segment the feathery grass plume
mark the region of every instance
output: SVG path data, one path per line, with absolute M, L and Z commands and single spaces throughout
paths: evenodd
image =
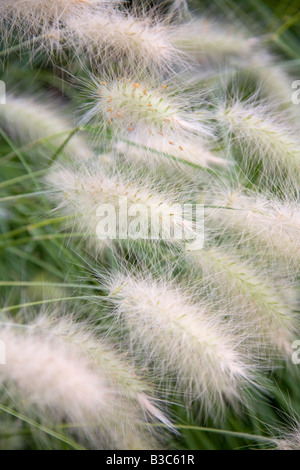
M 147 386 L 134 373 L 123 359 L 119 358 L 111 348 L 90 333 L 85 325 L 76 325 L 70 318 L 57 320 L 42 317 L 38 317 L 32 324 L 17 328 L 18 324 L 12 324 L 1 327 L 0 336 L 6 347 L 6 365 L 1 370 L 0 383 L 20 403 L 29 411 L 36 410 L 40 419 L 52 421 L 56 424 L 66 419 L 74 426 L 79 438 L 83 441 L 87 439 L 94 448 L 105 448 L 105 447 L 130 449 L 139 448 L 149 448 L 155 441 L 146 425 L 146 416 L 164 421 L 169 424 L 163 413 L 156 407 L 148 392 Z
M 125 408 L 125 412 L 128 413 L 128 423 L 123 423 L 123 428 L 118 439 L 119 442 L 126 439 L 122 432 L 126 433 L 125 426 L 134 428 L 134 423 L 131 419 L 136 415 L 139 424 L 144 423 L 144 426 L 151 421 L 158 421 L 162 423 L 171 430 L 175 429 L 165 413 L 160 409 L 159 402 L 154 396 L 153 387 L 141 376 L 127 357 L 123 355 L 109 339 L 96 335 L 94 325 L 82 322 L 75 322 L 73 317 L 67 316 L 57 316 L 53 315 L 39 315 L 32 324 L 32 327 L 40 331 L 44 331 L 56 337 L 66 340 L 80 350 L 84 356 L 94 363 L 96 369 L 115 392 Z M 139 429 L 140 437 L 145 436 L 150 429 L 146 427 Z M 154 431 L 152 436 L 147 436 L 154 445 Z M 127 419 L 125 413 L 123 418 L 123 422 Z M 138 442 L 136 436 L 134 440 Z M 117 434 L 117 428 L 114 433 Z M 126 430 L 128 435 L 129 429 Z
M 118 142 L 117 150 L 130 160 L 133 159 L 143 161 L 147 164 L 152 162 L 163 161 L 169 164 L 173 162 L 178 164 L 183 163 L 193 166 L 197 166 L 205 168 L 212 168 L 216 167 L 225 168 L 229 166 L 230 161 L 215 153 L 207 147 L 203 145 L 193 143 L 187 139 L 181 141 L 182 145 L 178 146 L 174 144 L 170 149 L 170 143 L 164 139 L 160 138 L 154 140 L 151 136 L 142 140 L 134 133 L 129 140 L 122 140 Z
M 174 37 L 173 44 L 203 66 L 214 66 L 219 68 L 223 65 L 234 73 L 245 72 L 247 78 L 254 79 L 259 88 L 265 95 L 277 100 L 283 100 L 288 104 L 291 100 L 291 81 L 284 69 L 282 65 L 277 65 L 278 60 L 267 50 L 261 47 L 263 39 L 257 35 L 250 35 L 246 29 L 238 24 L 230 24 L 225 25 L 219 21 L 215 21 L 208 18 L 197 18 L 199 19 L 183 24 L 177 28 Z
M 91 123 L 103 131 L 111 131 L 115 136 L 128 138 L 150 147 L 162 149 L 167 153 L 172 153 L 174 148 L 178 148 L 180 152 L 185 153 L 182 144 L 187 142 L 196 146 L 203 143 L 212 133 L 205 110 L 196 112 L 192 110 L 193 103 L 189 101 L 190 96 L 179 95 L 172 83 L 162 83 L 158 86 L 153 86 L 151 78 L 139 80 L 138 78 L 112 78 L 102 79 L 91 75 L 85 83 L 90 99 L 86 112 L 82 119 L 82 123 Z M 200 97 L 197 104 L 199 108 Z
M 114 394 L 107 386 L 102 378 L 91 369 L 86 361 L 75 351 L 63 342 L 33 333 L 31 328 L 16 328 L 9 326 L 2 326 L 0 331 L 1 339 L 4 343 L 6 348 L 6 364 L 1 369 L 0 380 L 1 386 L 6 388 L 10 395 L 21 398 L 23 406 L 38 410 L 39 414 L 47 416 L 55 416 L 57 420 L 67 419 L 71 423 L 80 423 L 83 433 L 88 431 L 88 423 L 98 421 L 103 424 L 107 418 L 107 402 L 114 398 Z M 109 420 L 107 424 L 109 433 Z
M 188 23 L 184 23 L 176 29 L 173 39 L 174 46 L 183 51 L 197 62 L 203 65 L 211 63 L 216 63 L 219 67 L 222 62 L 228 65 L 240 66 L 246 63 L 255 51 L 259 42 L 258 38 L 248 36 L 244 30 L 237 24 L 228 26 L 205 18 L 199 18 Z
M 19 29 L 26 34 L 34 35 L 48 28 L 59 27 L 69 17 L 75 15 L 81 15 L 84 11 L 88 10 L 96 11 L 108 6 L 108 0 L 1 0 L 0 9 L 1 24 L 8 22 L 10 27 Z M 117 0 L 112 0 L 115 4 Z
M 118 393 L 130 402 L 134 403 L 143 408 L 143 413 L 158 419 L 170 427 L 173 427 L 168 419 L 159 409 L 154 406 L 156 400 L 152 397 L 153 393 L 152 388 L 142 377 L 138 375 L 135 369 L 129 360 L 122 356 L 115 346 L 111 344 L 108 338 L 100 337 L 94 333 L 94 325 L 81 322 L 76 322 L 71 316 L 57 317 L 53 315 L 40 315 L 34 322 L 32 326 L 38 330 L 50 331 L 53 336 L 64 338 L 73 344 L 92 360 L 100 368 L 101 372 L 108 382 L 114 387 L 118 389 Z
M 265 96 L 271 98 L 269 99 L 276 103 L 277 102 L 291 105 L 291 86 L 292 82 L 291 78 L 285 69 L 282 63 L 278 64 L 280 58 L 272 55 L 269 51 L 263 50 L 258 50 L 251 58 L 248 65 L 247 72 L 249 76 L 255 78 L 261 93 Z M 291 109 L 296 107 L 290 106 Z
M 32 96 L 8 94 L 5 105 L 0 106 L 0 123 L 7 131 L 13 140 L 26 146 L 39 140 L 44 150 L 56 149 L 61 146 L 66 142 L 63 152 L 72 158 L 83 159 L 89 158 L 91 154 L 85 141 L 80 135 L 73 135 L 67 143 L 68 138 L 74 131 L 74 127 L 65 114 L 63 107 L 58 102 L 56 106 L 42 95 L 34 97 Z
M 195 203 L 200 189 L 209 187 L 209 181 L 214 182 L 215 172 L 209 168 L 185 164 L 170 164 L 169 158 L 162 158 L 154 153 L 154 158 L 149 158 L 147 151 L 139 146 L 132 145 L 122 141 L 116 141 L 112 148 L 112 154 L 115 161 L 114 172 L 117 168 L 123 174 L 129 177 L 133 172 L 137 177 L 139 182 L 143 182 L 146 179 L 156 186 L 158 192 L 169 193 L 172 198 L 183 204 Z M 194 211 L 196 216 L 196 207 L 194 204 Z M 195 227 L 200 228 L 199 222 Z
M 40 52 L 47 57 L 50 52 L 50 57 L 54 52 L 61 54 L 66 47 L 68 47 L 65 28 L 67 19 L 82 15 L 86 12 L 93 12 L 94 14 L 107 11 L 113 8 L 114 4 L 120 3 L 120 0 L 76 0 L 1 0 L 0 5 L 0 26 L 2 34 L 1 41 L 3 45 L 9 49 L 12 43 L 17 47 L 17 51 L 33 51 L 35 54 Z M 16 39 L 19 44 L 15 44 Z
M 299 415 L 293 408 L 290 401 L 290 397 L 287 395 L 288 398 L 284 399 L 285 404 L 289 411 L 279 412 L 283 422 L 282 424 L 268 425 L 270 437 L 270 443 L 273 449 L 282 450 L 300 450 L 300 436 Z M 297 385 L 295 382 L 295 386 Z
M 271 442 L 275 445 L 277 450 L 289 451 L 292 450 L 300 450 L 300 430 L 299 419 L 293 416 L 289 423 L 288 427 L 283 428 L 285 429 L 280 429 L 280 437 L 274 437 Z
M 300 432 L 299 428 L 294 431 L 289 434 L 288 433 L 285 437 L 274 439 L 274 444 L 276 445 L 277 449 L 283 451 L 288 450 L 286 451 L 295 450 L 300 450 Z
M 96 162 L 77 169 L 64 165 L 58 165 L 53 168 L 46 177 L 46 181 L 53 191 L 52 198 L 56 201 L 58 209 L 62 210 L 66 215 L 75 215 L 75 224 L 85 235 L 95 237 L 90 239 L 92 248 L 101 249 L 109 240 L 125 240 L 129 238 L 134 239 L 136 234 L 138 239 L 147 239 L 154 236 L 156 240 L 163 239 L 170 243 L 182 244 L 182 240 L 192 240 L 196 238 L 197 228 L 192 219 L 192 210 L 189 214 L 188 207 L 184 214 L 182 208 L 178 203 L 176 198 L 171 196 L 168 191 L 158 192 L 152 182 L 135 183 L 136 178 L 134 172 L 128 176 L 122 175 L 116 171 L 113 175 L 106 174 L 103 166 Z M 103 215 L 101 207 L 109 214 L 99 230 L 99 224 Z M 122 209 L 126 210 L 123 217 L 119 214 Z M 136 221 L 138 213 L 143 214 Z M 126 207 L 120 205 L 125 200 Z M 104 224 L 108 224 L 106 229 Z
M 111 65 L 111 61 L 131 67 L 133 71 L 142 64 L 151 69 L 154 67 L 170 69 L 175 61 L 179 61 L 179 55 L 170 42 L 170 26 L 155 17 L 151 18 L 151 13 L 147 12 L 147 15 L 143 17 L 135 17 L 128 13 L 111 10 L 107 14 L 87 12 L 81 15 L 73 16 L 68 19 L 66 23 L 66 32 L 68 44 L 73 46 L 77 53 L 89 58 L 91 64 L 101 66 L 107 63 Z
M 284 260 L 290 270 L 294 269 L 298 270 L 300 261 L 300 211 L 299 204 L 295 201 L 282 201 L 272 196 L 267 196 L 238 188 L 222 192 L 214 196 L 210 195 L 208 199 L 207 209 L 209 210 L 208 223 L 217 224 L 217 230 L 225 229 L 229 234 L 236 235 L 242 242 L 254 244 L 256 253 L 260 253 L 265 256 L 269 256 L 273 261 Z M 214 208 L 210 208 L 209 200 L 212 204 Z
M 257 35 L 251 35 L 245 28 L 238 24 L 225 25 L 219 21 L 214 21 L 207 18 L 201 18 L 184 24 L 176 29 L 173 42 L 174 46 L 183 51 L 208 71 L 213 67 L 214 75 L 220 70 L 220 65 L 224 66 L 222 81 L 229 70 L 233 75 L 242 73 L 243 80 L 251 80 L 265 97 L 269 97 L 273 102 L 278 100 L 286 105 L 291 105 L 291 79 L 282 66 L 277 64 L 279 59 L 262 46 L 264 38 Z M 290 114 L 295 114 L 295 107 L 289 106 Z
M 153 363 L 154 371 L 161 380 L 172 378 L 176 383 L 176 391 L 182 393 L 188 401 L 199 400 L 204 411 L 216 417 L 220 408 L 228 401 L 234 402 L 241 398 L 243 386 L 252 383 L 253 377 L 251 367 L 245 360 L 241 351 L 241 338 L 234 335 L 232 326 L 227 326 L 225 330 L 219 318 L 212 312 L 207 310 L 206 304 L 198 305 L 190 301 L 188 294 L 179 288 L 162 281 L 157 282 L 151 277 L 135 277 L 118 273 L 107 279 L 108 298 L 114 306 L 116 320 L 128 333 L 131 346 L 140 361 L 144 362 L 146 366 Z
M 233 305 L 238 311 L 242 310 L 241 315 L 236 315 L 239 325 L 243 324 L 242 317 L 252 319 L 252 325 L 255 331 L 256 342 L 255 346 L 273 350 L 275 347 L 279 352 L 290 356 L 292 350 L 291 347 L 295 330 L 295 321 L 290 307 L 286 304 L 284 296 L 280 296 L 280 291 L 258 274 L 256 269 L 247 262 L 241 261 L 237 255 L 233 254 L 228 255 L 222 248 L 211 248 L 190 252 L 190 257 L 193 262 L 200 266 L 204 277 L 211 281 L 213 285 L 217 285 L 223 295 L 232 299 Z
M 258 179 L 266 182 L 272 185 L 276 188 L 276 184 L 281 183 L 280 189 L 288 191 L 290 188 L 299 191 L 300 177 L 300 142 L 297 134 L 298 130 L 285 120 L 285 116 L 280 113 L 273 112 L 271 106 L 266 105 L 262 102 L 257 102 L 255 95 L 244 101 L 237 99 L 222 104 L 217 112 L 217 118 L 220 124 L 225 130 L 231 134 L 234 143 L 240 146 L 242 153 L 242 159 L 241 164 L 242 168 L 248 175 L 252 172 L 258 173 Z

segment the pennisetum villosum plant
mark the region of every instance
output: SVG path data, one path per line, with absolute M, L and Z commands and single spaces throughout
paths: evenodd
M 0 286 L 3 290 L 0 326 L 0 410 L 7 418 L 0 427 L 0 447 L 29 448 L 158 449 L 231 448 L 251 444 L 281 449 L 299 449 L 299 427 L 295 418 L 289 418 L 290 430 L 274 433 L 272 429 L 283 429 L 283 416 L 287 409 L 299 409 L 297 382 L 297 351 L 299 332 L 300 209 L 299 205 L 300 165 L 299 114 L 290 101 L 292 79 L 287 66 L 299 71 L 299 34 L 292 4 L 272 13 L 260 2 L 247 2 L 245 10 L 228 1 L 216 2 L 218 14 L 199 13 L 194 7 L 206 1 L 32 0 L 0 0 L 0 58 L 3 71 L 0 84 L 0 213 Z M 278 14 L 286 7 L 285 24 L 278 23 Z M 135 228 L 129 236 L 128 224 Z

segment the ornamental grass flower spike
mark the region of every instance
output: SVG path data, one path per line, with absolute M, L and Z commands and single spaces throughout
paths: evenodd
M 300 257 L 300 213 L 299 204 L 295 201 L 287 199 L 283 201 L 276 198 L 251 192 L 242 188 L 238 188 L 218 193 L 215 197 L 208 198 L 216 208 L 209 209 L 209 219 L 212 223 L 217 222 L 219 229 L 223 227 L 230 235 L 239 240 L 246 245 L 253 244 L 257 253 L 267 257 L 275 263 L 282 260 L 291 271 L 299 269 Z
M 184 213 L 179 203 L 167 192 L 157 192 L 155 186 L 150 180 L 148 185 L 144 183 L 136 184 L 131 179 L 117 172 L 111 175 L 105 173 L 103 165 L 95 164 L 86 165 L 83 169 L 57 165 L 47 176 L 47 182 L 53 192 L 52 199 L 57 202 L 59 210 L 62 210 L 65 215 L 72 215 L 76 226 L 87 236 L 91 235 L 100 238 L 90 242 L 97 248 L 98 244 L 102 248 L 105 239 L 117 241 L 127 240 L 130 227 L 128 220 L 128 215 L 137 215 L 135 208 L 143 212 L 145 216 L 141 221 L 139 239 L 163 239 L 170 243 L 181 244 L 186 240 L 194 240 L 197 236 L 197 226 L 193 223 L 191 210 Z M 111 233 L 101 234 L 99 230 L 100 215 L 103 216 L 101 208 L 107 210 L 107 205 L 116 210 L 116 220 L 112 219 Z M 117 212 L 120 207 L 120 202 L 125 200 L 128 211 L 126 218 L 128 229 L 124 235 L 120 236 L 123 231 L 122 219 L 117 220 Z M 101 214 L 97 214 L 100 207 Z M 134 180 L 134 171 L 131 176 Z
M 224 405 L 227 400 L 235 402 L 241 398 L 244 387 L 254 382 L 254 368 L 243 355 L 240 336 L 234 334 L 234 329 L 223 326 L 218 315 L 208 310 L 207 306 L 191 302 L 186 294 L 177 287 L 161 281 L 157 282 L 149 277 L 140 278 L 129 275 L 122 276 L 118 274 L 107 280 L 109 297 L 115 308 L 115 321 L 122 329 L 122 323 L 129 336 L 129 342 L 139 361 L 147 365 L 154 362 L 154 369 L 160 380 L 168 378 L 175 381 L 177 392 L 183 394 L 188 402 L 199 400 L 202 410 L 214 417 L 218 414 L 220 405 Z
M 274 348 L 279 350 L 279 354 L 285 354 L 288 358 L 291 354 L 291 345 L 296 333 L 296 325 L 295 318 L 291 310 L 291 306 L 287 304 L 285 297 L 275 285 L 269 280 L 259 275 L 254 267 L 250 265 L 249 260 L 240 260 L 237 255 L 231 255 L 219 248 L 213 248 L 203 250 L 193 251 L 190 255 L 195 264 L 200 266 L 204 280 L 218 287 L 220 294 L 225 291 L 236 311 L 235 315 L 237 323 L 241 326 L 245 317 L 248 321 L 247 329 L 252 320 L 253 329 L 255 333 L 257 346 L 264 349 L 269 349 L 274 353 Z
M 69 318 L 58 318 L 41 315 L 30 325 L 11 324 L 1 327 L 1 338 L 5 341 L 7 352 L 6 368 L 1 369 L 0 381 L 10 395 L 22 398 L 22 404 L 31 414 L 35 410 L 45 423 L 53 420 L 62 422 L 66 419 L 70 424 L 77 423 L 73 431 L 83 442 L 87 440 L 95 448 L 115 447 L 127 449 L 134 448 L 148 448 L 149 444 L 155 445 L 155 437 L 147 426 L 145 418 L 159 420 L 171 426 L 170 422 L 148 394 L 148 387 L 143 380 L 136 376 L 132 367 L 120 356 L 112 348 L 107 342 L 91 333 L 88 326 L 82 323 L 75 323 Z M 145 420 L 145 426 L 139 426 Z
M 175 32 L 173 39 L 174 46 L 188 54 L 196 61 L 203 65 L 209 63 L 216 64 L 218 67 L 223 62 L 227 65 L 232 64 L 239 66 L 245 64 L 252 56 L 257 48 L 259 41 L 256 37 L 248 37 L 247 32 L 239 25 L 225 25 L 207 18 L 199 18 L 188 23 L 183 23 Z
M 174 148 L 184 153 L 183 145 L 187 142 L 191 145 L 203 144 L 212 133 L 207 117 L 207 113 L 203 110 L 203 115 L 194 113 L 189 104 L 172 90 L 172 86 L 162 82 L 159 86 L 153 86 L 152 80 L 146 81 L 132 78 L 128 79 L 123 77 L 102 79 L 91 76 L 85 84 L 88 88 L 91 101 L 82 120 L 83 123 L 90 123 L 103 131 L 110 130 L 114 135 L 129 139 L 133 138 L 135 142 L 151 147 L 171 153 Z
M 107 14 L 87 12 L 79 16 L 75 15 L 69 18 L 66 25 L 66 34 L 68 42 L 73 46 L 76 53 L 83 57 L 87 57 L 92 64 L 100 67 L 104 63 L 123 63 L 133 71 L 142 64 L 151 69 L 154 67 L 170 69 L 176 60 L 179 61 L 179 54 L 172 45 L 170 39 L 170 31 L 171 27 L 166 24 L 160 23 L 158 19 L 151 19 L 150 15 L 140 18 L 117 11 L 110 10 Z
M 70 17 L 79 15 L 86 11 L 95 11 L 100 10 L 108 6 L 109 2 L 106 0 L 13 0 L 1 0 L 0 11 L 2 21 L 7 21 L 13 26 L 25 28 L 25 26 L 29 26 L 33 34 L 45 28 L 56 26 L 63 22 Z M 113 0 L 109 3 L 118 3 Z
M 231 103 L 225 103 L 219 110 L 217 114 L 220 124 L 231 134 L 234 145 L 238 144 L 242 152 L 242 157 L 240 163 L 244 171 L 249 174 L 258 167 L 256 171 L 258 181 L 265 183 L 272 188 L 272 184 L 276 188 L 280 183 L 280 189 L 284 192 L 293 189 L 298 190 L 300 181 L 300 141 L 298 137 L 298 128 L 292 125 L 282 117 L 282 113 L 272 112 L 272 109 L 262 103 L 257 102 L 252 97 L 244 102 L 238 99 L 235 100 Z
M 253 443 L 261 448 L 297 449 L 300 441 L 298 420 L 289 416 L 289 432 L 282 431 L 286 409 L 299 410 L 297 373 L 300 360 L 299 285 L 300 249 L 300 140 L 299 135 L 300 73 L 299 64 L 300 34 L 297 2 L 280 1 L 272 11 L 267 0 L 238 2 L 215 0 L 211 6 L 204 0 L 0 0 L 0 60 L 3 70 L 0 82 L 0 296 L 2 300 L 0 330 L 0 448 L 41 449 L 109 449 L 113 450 L 245 448 Z M 52 315 L 45 313 L 44 305 L 52 305 Z M 278 433 L 272 433 L 275 420 Z
M 8 46 L 12 40 L 18 39 L 21 50 L 26 52 L 32 50 L 35 52 L 40 50 L 48 55 L 49 52 L 60 51 L 64 48 L 69 46 L 66 31 L 66 22 L 72 18 L 81 17 L 84 13 L 103 14 L 119 3 L 119 0 L 13 0 L 1 0 L 0 5 L 0 25 L 2 33 L 1 41 Z

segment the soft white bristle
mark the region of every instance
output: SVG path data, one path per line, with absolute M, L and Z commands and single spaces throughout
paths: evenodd
M 124 276 L 119 274 L 110 278 L 108 282 L 109 298 L 115 307 L 116 322 L 124 326 L 129 335 L 129 340 L 134 352 L 143 364 L 154 363 L 154 369 L 160 379 L 172 379 L 176 381 L 177 391 L 183 393 L 188 400 L 199 400 L 204 411 L 216 416 L 218 407 L 222 407 L 226 400 L 235 401 L 240 397 L 244 386 L 251 383 L 253 371 L 239 349 L 241 338 L 237 338 L 231 328 L 224 329 L 218 316 L 208 309 L 205 305 L 192 303 L 184 292 L 174 286 L 161 282 L 157 282 L 150 278 L 138 278 L 128 275 Z
M 284 296 L 280 296 L 280 291 L 273 285 L 268 283 L 268 279 L 258 274 L 255 268 L 233 254 L 229 255 L 220 247 L 190 252 L 190 257 L 202 270 L 204 278 L 217 286 L 222 296 L 230 299 L 237 312 L 236 317 L 237 322 L 243 329 L 243 323 L 247 320 L 246 326 L 248 330 L 251 321 L 257 347 L 276 349 L 288 356 L 292 353 L 291 346 L 295 331 L 295 321 L 291 307 L 287 305 Z M 242 310 L 241 315 L 237 313 Z
M 251 37 L 238 25 L 225 25 L 207 18 L 200 18 L 188 23 L 183 23 L 176 31 L 173 38 L 173 44 L 200 63 L 205 64 L 209 62 L 215 63 L 219 66 L 222 61 L 228 64 L 233 64 L 237 66 L 244 64 L 252 55 L 255 51 L 259 42 L 257 38 Z
M 66 215 L 73 215 L 75 224 L 86 236 L 99 237 L 94 244 L 96 246 L 103 245 L 105 237 L 100 236 L 97 228 L 101 218 L 97 213 L 98 208 L 109 206 L 114 212 L 113 217 L 110 213 L 112 228 L 112 232 L 106 236 L 110 240 L 132 239 L 134 235 L 130 229 L 133 216 L 138 215 L 135 210 L 142 211 L 145 217 L 139 219 L 140 227 L 138 239 L 163 239 L 172 244 L 181 244 L 187 240 L 193 240 L 197 238 L 197 226 L 192 219 L 192 210 L 184 210 L 182 205 L 166 191 L 157 191 L 155 185 L 150 182 L 134 183 L 135 176 L 133 172 L 128 178 L 117 172 L 111 175 L 105 173 L 104 168 L 95 162 L 77 170 L 67 166 L 58 166 L 52 169 L 46 179 L 48 184 L 53 191 L 52 197 L 58 204 L 58 208 L 63 210 Z M 120 205 L 124 199 L 126 203 L 125 224 L 123 218 L 118 219 Z M 127 223 L 127 231 L 121 236 L 122 231 Z
M 10 393 L 23 397 L 24 406 L 30 411 L 34 409 L 43 420 L 54 420 L 55 424 L 65 419 L 80 426 L 76 430 L 78 437 L 84 440 L 87 436 L 90 443 L 97 448 L 113 447 L 129 449 L 134 448 L 147 448 L 150 443 L 155 446 L 155 440 L 147 426 L 147 420 L 159 420 L 169 427 L 173 426 L 164 414 L 156 405 L 145 382 L 136 375 L 132 366 L 116 353 L 108 343 L 94 336 L 85 324 L 73 322 L 71 318 L 62 318 L 58 320 L 54 317 L 39 316 L 32 324 L 17 328 L 12 324 L 1 328 L 0 335 L 6 347 L 6 366 L 1 368 L 0 381 Z
M 77 53 L 87 56 L 92 64 L 100 65 L 113 60 L 123 62 L 134 69 L 136 67 L 146 66 L 171 67 L 177 55 L 175 49 L 170 42 L 169 33 L 170 27 L 158 21 L 152 21 L 149 14 L 142 18 L 137 18 L 129 14 L 111 11 L 107 14 L 101 14 L 88 13 L 78 16 L 73 16 L 67 21 L 66 28 L 66 33 L 69 44 L 73 45 Z
M 281 201 L 273 196 L 268 197 L 261 194 L 256 194 L 239 188 L 236 190 L 229 190 L 208 198 L 216 208 L 209 210 L 209 216 L 211 221 L 217 222 L 219 228 L 225 228 L 227 232 L 239 237 L 247 243 L 249 241 L 254 242 L 257 253 L 261 253 L 267 255 L 275 261 L 281 259 L 285 261 L 288 266 L 299 269 L 300 251 L 300 241 L 299 237 L 300 229 L 300 212 L 298 203 L 295 201 Z
M 281 113 L 272 112 L 272 109 L 262 103 L 257 102 L 252 97 L 244 102 L 238 99 L 230 103 L 222 105 L 217 114 L 220 124 L 232 135 L 234 144 L 239 144 L 242 154 L 242 168 L 248 172 L 252 170 L 259 162 L 262 168 L 258 170 L 261 175 L 260 180 L 265 181 L 272 185 L 280 183 L 282 188 L 288 190 L 290 186 L 295 188 L 299 188 L 300 176 L 300 142 L 297 135 L 299 129 L 293 128 L 290 122 L 286 122 Z
M 194 112 L 191 105 L 173 89 L 172 85 L 161 83 L 155 86 L 151 79 L 125 78 L 100 79 L 91 75 L 86 82 L 87 92 L 92 100 L 83 118 L 82 123 L 90 123 L 98 127 L 101 126 L 103 131 L 109 130 L 115 135 L 133 139 L 141 144 L 169 153 L 175 149 L 179 152 L 185 153 L 181 149 L 186 144 L 197 146 L 206 141 L 207 137 L 212 135 L 211 127 L 206 112 Z

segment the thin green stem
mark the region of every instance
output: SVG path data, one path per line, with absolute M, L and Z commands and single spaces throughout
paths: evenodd
M 55 218 L 45 220 L 38 222 L 34 224 L 29 224 L 18 228 L 0 235 L 0 241 L 4 239 L 12 237 L 16 235 L 18 235 L 27 231 L 30 232 L 36 229 L 36 228 L 40 228 L 45 226 L 54 224 L 62 222 L 66 220 L 71 219 L 75 217 L 74 215 L 70 215 L 66 216 L 63 216 Z
M 81 129 L 80 125 L 72 130 L 64 141 L 60 146 L 54 153 L 50 159 L 51 163 L 54 162 L 64 149 L 73 136 L 81 130 Z
M 0 183 L 0 189 L 13 185 L 17 183 L 21 183 L 28 180 L 28 179 L 32 179 L 32 177 L 40 176 L 46 173 L 48 171 L 46 170 L 40 170 L 29 174 L 23 175 L 4 181 Z
M 57 302 L 71 301 L 76 300 L 85 300 L 93 298 L 99 299 L 99 297 L 97 296 L 88 296 L 83 296 L 64 297 L 52 299 L 46 299 L 38 301 L 24 303 L 5 307 L 1 309 L 0 308 L 1 313 L 7 312 L 8 311 L 17 310 L 23 308 L 31 307 L 39 305 L 49 304 Z
M 90 236 L 85 233 L 67 232 L 63 233 L 46 234 L 28 237 L 24 237 L 20 239 L 14 240 L 7 242 L 5 242 L 5 246 L 16 246 L 36 241 L 51 240 L 70 238 L 86 238 Z
M 22 287 L 51 287 L 74 288 L 82 288 L 86 289 L 99 290 L 100 288 L 99 286 L 87 284 L 65 283 L 48 282 L 26 281 L 0 281 L 0 287 L 15 287 L 13 286 Z
M 37 139 L 27 144 L 20 147 L 16 148 L 16 151 L 13 151 L 7 154 L 0 159 L 0 163 L 6 162 L 7 161 L 15 156 L 17 151 L 26 151 L 38 145 L 42 145 L 47 142 L 56 139 L 72 132 L 78 128 L 73 128 L 75 129 L 70 129 L 48 136 Z
M 227 430 L 214 428 L 202 427 L 190 425 L 174 425 L 173 427 L 178 430 L 182 429 L 198 431 L 226 435 L 243 439 L 246 439 L 264 442 L 271 444 L 275 439 L 264 436 L 256 435 L 234 431 Z M 160 427 L 168 427 L 163 424 L 151 424 L 151 426 Z
M 29 198 L 33 197 L 42 196 L 46 194 L 53 194 L 53 191 L 49 190 L 50 191 L 38 191 L 30 193 L 26 193 L 17 195 L 0 198 L 0 203 L 5 202 L 12 201 L 24 198 Z

